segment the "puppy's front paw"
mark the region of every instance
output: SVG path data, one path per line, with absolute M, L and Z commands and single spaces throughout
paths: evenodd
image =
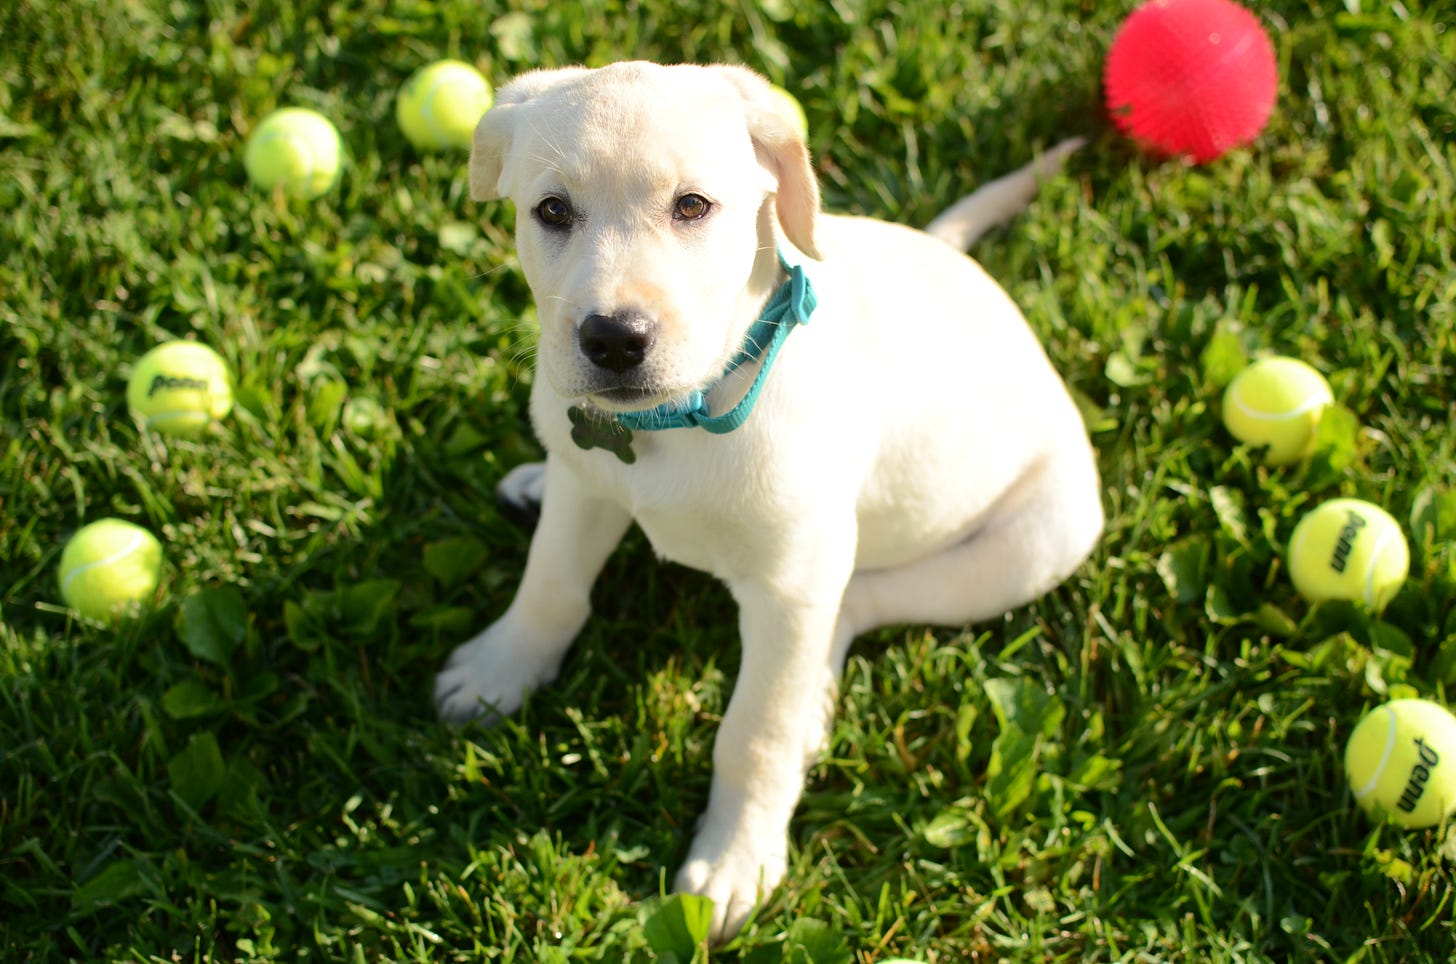
M 462 723 L 481 716 L 490 723 L 517 710 L 530 692 L 555 678 L 563 647 L 523 645 L 499 622 L 456 649 L 435 679 L 434 698 L 440 717 L 449 723 Z
M 716 944 L 729 940 L 740 931 L 751 913 L 784 877 L 787 865 L 787 843 L 781 829 L 769 830 L 761 840 L 741 826 L 716 833 L 709 815 L 675 881 L 675 890 L 706 896 L 714 902 L 711 938 Z

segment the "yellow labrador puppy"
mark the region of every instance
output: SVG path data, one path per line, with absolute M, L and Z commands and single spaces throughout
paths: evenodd
M 762 77 L 741 67 L 626 64 L 528 73 L 505 87 L 476 130 L 469 174 L 473 197 L 515 201 L 519 260 L 536 298 L 541 331 L 530 413 L 548 458 L 508 475 L 501 494 L 516 501 L 540 501 L 540 517 L 515 601 L 494 624 L 456 650 L 435 684 L 439 711 L 449 721 L 511 713 L 533 689 L 551 680 L 589 613 L 591 584 L 634 520 L 661 556 L 712 573 L 727 585 L 740 609 L 741 669 L 717 738 L 711 794 L 676 886 L 714 899 L 714 934 L 730 937 L 786 871 L 788 826 L 808 769 L 827 740 L 845 653 L 856 634 L 892 623 L 960 625 L 997 616 L 1054 588 L 1087 557 L 1104 523 L 1094 456 L 1079 413 L 1022 316 L 999 286 L 960 251 L 980 230 L 1022 207 L 1072 143 L 960 202 L 924 232 L 868 219 L 826 215 L 797 120 Z

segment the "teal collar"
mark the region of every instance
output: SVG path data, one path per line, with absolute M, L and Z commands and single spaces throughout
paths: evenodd
M 680 428 L 701 428 L 713 434 L 725 434 L 742 426 L 751 415 L 778 353 L 789 333 L 798 325 L 807 323 L 817 303 L 817 297 L 801 266 L 788 264 L 780 254 L 780 264 L 789 276 L 768 301 L 759 317 L 750 328 L 740 349 L 724 370 L 724 379 L 744 365 L 761 359 L 760 368 L 749 390 L 734 407 L 718 415 L 711 414 L 706 399 L 707 390 L 696 390 L 686 396 L 644 411 L 609 414 L 586 406 L 572 406 L 568 411 L 572 426 L 572 440 L 583 450 L 599 447 L 607 449 L 628 465 L 636 460 L 631 445 L 633 431 L 658 431 Z

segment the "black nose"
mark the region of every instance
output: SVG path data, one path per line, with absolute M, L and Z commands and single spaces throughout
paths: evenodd
M 657 326 L 654 321 L 635 311 L 623 311 L 611 314 L 591 314 L 584 320 L 579 330 L 579 344 L 584 355 L 596 366 L 618 373 L 623 373 L 640 365 L 651 349 L 657 332 Z

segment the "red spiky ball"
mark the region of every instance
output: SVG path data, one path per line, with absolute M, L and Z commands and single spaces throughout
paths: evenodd
M 1265 126 L 1274 106 L 1277 89 L 1277 67 L 1270 38 L 1252 12 L 1229 0 L 1150 0 L 1132 12 L 1116 33 L 1104 69 L 1104 93 L 1111 116 L 1120 129 L 1153 151 L 1205 163 L 1238 146 L 1251 142 Z

